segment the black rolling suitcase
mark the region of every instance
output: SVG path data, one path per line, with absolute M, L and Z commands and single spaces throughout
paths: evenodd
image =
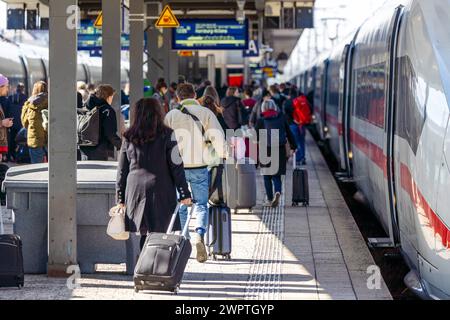
M 303 168 L 296 168 L 296 160 L 294 155 L 294 164 L 293 181 L 292 206 L 297 206 L 301 204 L 305 206 L 309 206 L 309 193 L 308 174 L 307 170 Z
M 24 285 L 24 273 L 22 249 L 22 242 L 19 236 L 15 235 L 4 235 L 3 218 L 1 211 L 0 213 L 0 276 L 0 287 L 18 287 L 20 290 Z
M 148 235 L 135 268 L 134 279 L 135 291 L 145 290 L 166 291 L 170 291 L 176 294 L 178 292 L 186 266 L 192 251 L 192 247 L 190 242 L 187 238 L 189 230 L 189 223 L 193 212 L 194 204 L 189 212 L 186 224 L 181 235 L 172 234 L 172 230 L 178 214 L 179 204 L 172 217 L 167 233 L 152 233 Z
M 209 256 L 216 260 L 217 260 L 217 255 L 223 256 L 226 260 L 231 260 L 232 235 L 231 222 L 231 209 L 225 204 L 224 197 L 224 190 L 222 182 L 223 168 L 224 167 L 220 166 L 212 169 L 212 178 L 210 192 L 210 204 L 212 205 L 209 209 L 209 226 L 205 241 L 208 251 Z

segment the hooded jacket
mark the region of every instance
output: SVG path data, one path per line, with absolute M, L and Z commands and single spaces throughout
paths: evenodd
M 27 129 L 27 143 L 28 147 L 35 148 L 41 148 L 47 146 L 47 133 L 43 126 L 42 110 L 48 109 L 48 96 L 46 93 L 42 93 L 35 96 L 30 97 L 25 103 L 22 109 L 21 116 L 21 120 L 23 127 Z
M 89 155 L 89 160 L 105 160 L 114 152 L 114 148 L 120 150 L 122 144 L 122 140 L 117 134 L 117 120 L 116 113 L 112 107 L 103 99 L 98 98 L 93 94 L 91 94 L 86 102 L 85 106 L 89 111 L 95 108 L 99 108 L 100 119 L 100 123 L 99 144 L 94 147 L 81 147 L 80 149 Z
M 243 116 L 242 112 L 245 107 L 243 105 L 240 98 L 233 96 L 227 96 L 221 100 L 221 105 L 223 108 L 223 116 L 226 123 L 229 128 L 234 130 L 239 129 L 243 125 L 247 124 Z

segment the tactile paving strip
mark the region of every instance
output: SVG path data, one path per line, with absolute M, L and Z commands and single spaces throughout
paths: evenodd
M 283 257 L 284 221 L 284 212 L 285 198 L 284 193 L 278 208 L 274 208 L 264 207 L 260 216 L 261 220 L 258 227 L 258 235 L 256 239 L 256 244 L 252 259 L 252 264 L 250 268 L 249 277 L 245 293 L 245 299 L 250 300 L 280 300 L 282 291 L 281 286 L 282 261 Z M 283 180 L 283 188 L 286 186 Z

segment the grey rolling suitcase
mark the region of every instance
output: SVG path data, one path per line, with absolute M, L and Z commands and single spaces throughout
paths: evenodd
M 296 160 L 294 156 L 294 164 L 293 181 L 292 206 L 297 206 L 301 204 L 305 206 L 309 206 L 309 194 L 308 173 L 305 168 L 296 168 Z
M 192 251 L 192 247 L 190 242 L 187 238 L 189 230 L 189 224 L 194 208 L 194 204 L 189 211 L 187 221 L 184 227 L 181 235 L 172 234 L 172 230 L 175 223 L 180 205 L 178 205 L 174 213 L 170 224 L 166 233 L 152 233 L 148 235 L 135 268 L 134 277 L 135 292 L 142 290 L 170 291 L 177 295 L 186 266 Z
M 223 177 L 223 183 L 226 196 L 226 203 L 230 209 L 234 209 L 236 211 L 240 209 L 248 209 L 251 211 L 254 206 L 256 206 L 256 167 L 249 158 L 242 163 L 240 161 L 235 164 L 225 164 L 225 171 Z

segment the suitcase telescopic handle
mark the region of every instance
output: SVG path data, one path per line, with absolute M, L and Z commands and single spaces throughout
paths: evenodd
M 182 235 L 186 237 L 187 237 L 188 234 L 189 224 L 193 214 L 193 212 L 195 208 L 195 204 L 194 203 L 190 206 L 190 210 L 188 211 L 188 215 L 185 226 L 183 226 L 183 228 Z M 166 233 L 169 234 L 173 231 L 173 229 L 179 210 L 181 206 L 181 203 L 178 203 L 175 209 L 173 214 L 168 228 Z

